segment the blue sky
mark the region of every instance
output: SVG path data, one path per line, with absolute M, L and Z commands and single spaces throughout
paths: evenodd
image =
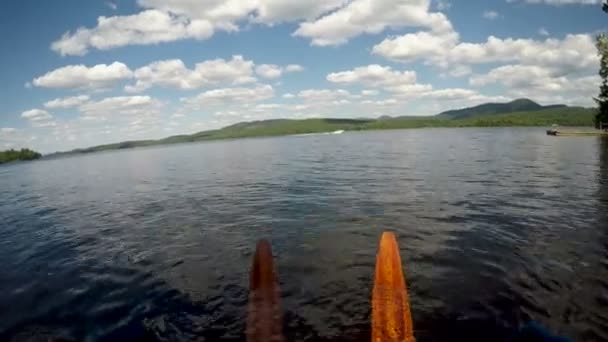
M 600 0 L 310 0 L 302 3 L 289 0 L 124 0 L 102 1 L 61 0 L 56 1 L 10 0 L 0 2 L 0 73 L 3 79 L 0 94 L 0 148 L 30 147 L 46 152 L 133 139 L 154 138 L 221 127 L 235 122 L 275 118 L 336 117 L 375 117 L 383 115 L 432 115 L 444 110 L 489 102 L 528 97 L 544 104 L 555 103 L 592 106 L 598 82 L 598 60 L 593 41 L 595 33 L 608 31 L 608 15 L 600 11 Z

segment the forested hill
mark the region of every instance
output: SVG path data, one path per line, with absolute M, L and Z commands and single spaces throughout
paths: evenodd
M 567 107 L 564 105 L 557 105 L 543 106 L 529 99 L 519 99 L 506 103 L 490 103 L 482 104 L 477 106 L 443 112 L 437 115 L 440 117 L 455 119 L 461 119 L 484 115 L 491 115 L 529 111 L 536 111 L 544 109 L 560 108 Z
M 549 126 L 556 124 L 563 126 L 592 126 L 594 121 L 595 109 L 576 107 L 570 107 L 562 105 L 542 106 L 530 100 L 517 100 L 512 102 L 503 104 L 486 104 L 474 107 L 453 111 L 444 112 L 435 116 L 410 116 L 394 117 L 384 116 L 377 119 L 304 119 L 300 120 L 278 119 L 238 123 L 219 129 L 199 132 L 193 134 L 173 136 L 158 140 L 149 140 L 129 141 L 52 154 L 46 157 L 54 157 L 68 154 L 87 153 L 108 150 L 133 148 L 138 147 L 223 139 L 303 134 L 331 132 L 341 130 L 349 131 L 385 129 L 399 129 L 433 127 L 499 127 L 522 126 Z

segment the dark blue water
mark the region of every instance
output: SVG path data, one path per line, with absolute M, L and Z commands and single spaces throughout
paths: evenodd
M 608 341 L 608 141 L 595 138 L 554 138 L 537 129 L 428 129 L 225 141 L 111 152 L 0 167 L 0 341 L 60 338 L 70 341 L 203 341 L 244 339 L 250 259 L 257 239 L 268 238 L 273 246 L 280 280 L 285 318 L 284 333 L 289 341 L 369 341 L 370 299 L 377 241 L 382 230 L 394 230 L 398 236 L 410 291 L 416 334 L 419 341 L 501 340 L 521 324 L 533 319 L 556 333 L 581 341 Z

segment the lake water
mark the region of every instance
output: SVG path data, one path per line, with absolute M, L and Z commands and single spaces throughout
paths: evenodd
M 289 341 L 367 341 L 370 337 L 370 301 L 376 249 L 381 232 L 388 229 L 397 233 L 411 298 L 417 341 L 502 340 L 521 324 L 533 319 L 550 330 L 577 341 L 608 341 L 608 139 L 547 137 L 542 129 L 423 129 L 235 140 L 118 151 L 3 166 L 0 174 L 0 340 L 58 337 L 71 341 L 204 341 L 244 339 L 250 261 L 257 239 L 268 238 L 272 245 L 281 287 L 285 337 Z

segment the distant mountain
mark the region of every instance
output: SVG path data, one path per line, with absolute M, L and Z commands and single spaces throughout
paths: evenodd
M 434 116 L 409 116 L 397 117 L 383 116 L 377 119 L 344 119 L 340 118 L 292 119 L 277 119 L 237 123 L 220 129 L 210 130 L 187 135 L 177 135 L 158 140 L 150 140 L 128 141 L 51 154 L 44 158 L 60 157 L 66 155 L 97 152 L 99 151 L 193 142 L 210 140 L 291 135 L 345 131 L 434 127 L 484 127 L 547 126 L 558 124 L 562 126 L 592 126 L 595 110 L 590 108 L 570 107 L 562 105 L 542 106 L 528 99 L 521 99 L 506 103 L 490 103 L 464 109 L 448 111 Z
M 552 108 L 558 108 L 567 107 L 564 105 L 557 105 L 543 106 L 529 99 L 519 99 L 506 103 L 488 103 L 466 108 L 455 110 L 446 111 L 436 115 L 443 118 L 456 119 L 461 119 L 479 116 L 483 116 L 518 112 L 535 111 Z

